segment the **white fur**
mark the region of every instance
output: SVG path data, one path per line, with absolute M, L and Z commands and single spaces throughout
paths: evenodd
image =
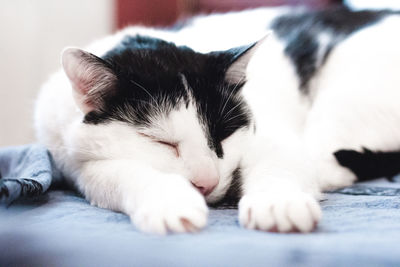
M 359 31 L 337 46 L 322 69 L 310 83 L 311 97 L 306 97 L 297 90 L 299 82 L 292 65 L 283 52 L 283 45 L 273 33 L 258 48 L 248 66 L 247 81 L 242 94 L 252 110 L 257 131 L 253 133 L 253 126 L 236 132 L 223 142 L 224 158 L 219 160 L 207 146 L 206 140 L 192 105 L 171 113 L 169 117 L 154 121 L 152 130 L 145 132 L 123 123 L 114 122 L 100 126 L 82 124 L 83 113 L 73 101 L 71 85 L 62 70 L 55 74 L 43 87 L 37 102 L 35 120 L 38 139 L 50 149 L 58 166 L 70 181 L 77 185 L 91 203 L 106 208 L 122 211 L 129 214 L 136 226 L 145 231 L 161 233 L 194 231 L 206 226 L 207 210 L 204 199 L 190 183 L 197 177 L 218 177 L 218 185 L 206 199 L 210 203 L 218 201 L 228 189 L 232 172 L 241 163 L 243 176 L 243 197 L 239 204 L 239 219 L 241 224 L 249 229 L 272 230 L 284 232 L 298 230 L 305 232 L 311 231 L 322 215 L 317 200 L 323 190 L 349 185 L 354 181 L 354 175 L 336 163 L 331 153 L 342 148 L 359 149 L 363 146 L 378 150 L 400 149 L 400 110 L 398 102 L 400 98 L 400 52 L 400 38 L 396 33 L 400 25 L 400 18 L 390 17 L 371 27 Z M 127 35 L 141 33 L 188 45 L 201 52 L 226 49 L 256 41 L 265 35 L 265 19 L 289 11 L 285 9 L 256 10 L 196 19 L 192 25 L 178 34 L 159 30 L 136 27 L 128 28 L 89 46 L 88 51 L 101 56 Z M 180 158 L 169 148 L 151 141 L 140 134 L 162 137 L 179 143 Z M 325 44 L 330 35 L 325 33 L 319 37 L 321 44 Z M 254 19 L 247 24 L 242 22 L 249 17 Z

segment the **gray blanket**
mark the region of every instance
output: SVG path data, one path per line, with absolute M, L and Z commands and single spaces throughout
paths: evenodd
M 60 178 L 59 172 L 54 168 L 50 155 L 45 148 L 39 145 L 28 145 L 30 146 L 25 146 L 6 148 L 0 149 L 0 204 L 3 203 L 9 204 L 13 201 L 21 197 L 30 197 L 43 194 L 48 190 L 52 182 L 58 181 L 56 180 Z
M 162 237 L 140 233 L 130 222 L 128 216 L 92 206 L 80 196 L 69 190 L 51 190 L 45 193 L 52 180 L 52 174 L 59 178 L 58 172 L 52 168 L 51 159 L 46 150 L 39 146 L 28 146 L 0 150 L 0 167 L 2 175 L 2 201 L 7 203 L 11 200 L 16 200 L 7 207 L 0 208 L 0 266 L 254 266 L 400 266 L 400 182 L 390 183 L 384 179 L 362 184 L 326 194 L 322 204 L 324 216 L 316 231 L 310 234 L 287 234 L 267 233 L 243 229 L 238 225 L 236 208 L 211 209 L 208 226 L 201 233 L 171 235 Z M 42 186 L 35 186 L 36 182 Z

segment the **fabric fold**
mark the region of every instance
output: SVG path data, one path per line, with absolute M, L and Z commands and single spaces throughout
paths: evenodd
M 60 179 L 59 173 L 55 168 L 51 157 L 46 148 L 37 144 L 29 145 L 14 147 L 9 147 L 0 149 L 0 203 L 8 204 L 21 197 L 30 197 L 40 195 L 46 192 L 54 181 Z

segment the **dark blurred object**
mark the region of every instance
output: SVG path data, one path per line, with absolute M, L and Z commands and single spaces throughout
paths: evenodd
M 172 24 L 185 13 L 189 13 L 193 8 L 190 4 L 194 1 L 186 0 L 117 0 L 117 26 L 119 29 L 129 25 L 134 25 L 139 24 L 151 26 L 163 26 Z
M 139 24 L 151 26 L 165 26 L 173 24 L 176 20 L 196 14 L 201 13 L 223 12 L 240 10 L 265 6 L 296 5 L 302 5 L 317 8 L 322 8 L 334 4 L 341 4 L 342 0 L 117 0 L 117 26 L 119 29 L 129 25 L 134 25 Z

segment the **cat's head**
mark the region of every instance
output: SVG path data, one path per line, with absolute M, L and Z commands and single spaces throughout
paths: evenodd
M 183 175 L 211 201 L 215 201 L 229 187 L 231 176 L 239 164 L 245 139 L 254 129 L 250 111 L 240 92 L 246 81 L 245 72 L 247 64 L 257 44 L 206 54 L 198 53 L 187 47 L 179 47 L 159 39 L 136 35 L 125 37 L 118 45 L 100 58 L 83 50 L 72 48 L 66 49 L 63 54 L 63 68 L 72 85 L 76 104 L 84 114 L 83 124 L 94 131 L 88 142 L 95 142 L 97 146 L 110 153 L 106 157 L 114 158 L 123 157 L 146 162 L 161 171 L 176 172 Z

